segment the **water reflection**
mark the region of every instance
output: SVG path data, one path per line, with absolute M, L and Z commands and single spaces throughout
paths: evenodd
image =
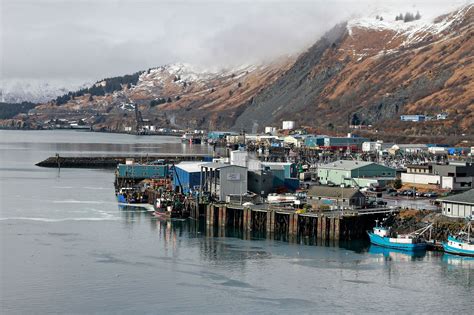
M 463 256 L 453 255 L 448 253 L 444 253 L 442 259 L 442 261 L 448 265 L 448 267 L 459 268 L 468 269 L 472 269 L 474 272 L 474 257 Z
M 387 248 L 371 244 L 368 250 L 368 253 L 374 255 L 382 256 L 385 261 L 414 261 L 422 259 L 426 256 L 426 251 L 406 251 L 394 249 Z

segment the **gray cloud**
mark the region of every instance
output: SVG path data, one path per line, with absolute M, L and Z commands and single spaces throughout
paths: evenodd
M 225 66 L 264 61 L 283 55 L 297 53 L 317 40 L 322 34 L 336 23 L 355 15 L 362 14 L 378 6 L 395 5 L 403 12 L 412 8 L 419 8 L 422 13 L 424 9 L 442 12 L 470 1 L 460 0 L 447 1 L 441 0 L 406 1 L 384 0 L 280 1 L 259 0 L 253 1 L 211 1 L 189 0 L 185 1 L 81 0 L 2 0 L 1 13 L 1 72 L 3 79 L 78 80 L 96 80 L 104 77 L 128 73 L 176 61 L 193 63 L 203 66 Z

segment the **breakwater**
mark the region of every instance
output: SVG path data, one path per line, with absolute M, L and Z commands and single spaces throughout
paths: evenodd
M 153 154 L 155 155 L 139 156 L 106 156 L 108 157 L 98 156 L 94 157 L 90 156 L 86 156 L 82 157 L 78 156 L 66 156 L 68 157 L 58 156 L 50 157 L 36 164 L 36 166 L 54 168 L 116 168 L 118 164 L 125 163 L 127 159 L 133 159 L 138 163 L 149 163 L 158 160 L 162 160 L 166 163 L 177 163 L 183 161 L 203 161 L 207 154 Z

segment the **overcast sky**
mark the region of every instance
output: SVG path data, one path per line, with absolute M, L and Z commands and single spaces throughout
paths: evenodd
M 125 74 L 173 62 L 186 62 L 208 67 L 225 66 L 266 61 L 281 55 L 297 53 L 311 44 L 336 23 L 348 18 L 366 13 L 372 9 L 396 3 L 400 12 L 436 10 L 442 12 L 472 1 L 468 0 L 424 0 L 420 1 L 394 0 L 344 0 L 284 1 L 256 0 L 252 1 L 232 0 L 223 1 L 182 0 L 178 1 L 144 0 L 1 0 L 0 52 L 2 61 L 0 71 L 3 79 L 78 80 L 89 81 L 115 75 Z

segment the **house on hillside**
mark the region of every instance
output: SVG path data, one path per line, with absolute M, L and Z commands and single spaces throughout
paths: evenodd
M 422 122 L 426 120 L 426 116 L 424 115 L 401 115 L 400 118 L 401 121 L 418 122 Z

